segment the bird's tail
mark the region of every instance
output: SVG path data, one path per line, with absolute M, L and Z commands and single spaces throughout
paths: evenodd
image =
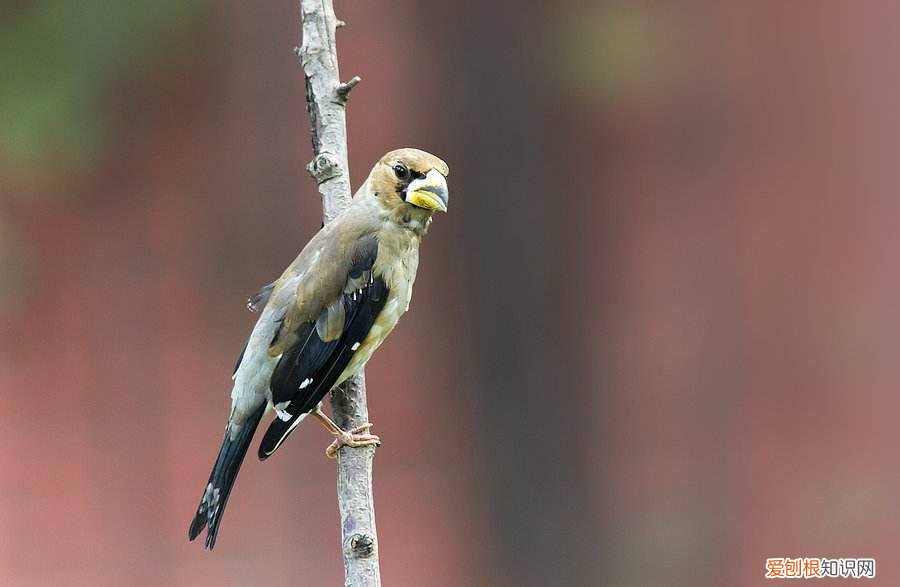
M 192 542 L 206 526 L 208 528 L 204 547 L 210 550 L 214 547 L 221 519 L 235 480 L 255 431 L 267 405 L 263 403 L 243 424 L 236 437 L 232 439 L 228 430 L 226 430 L 225 437 L 196 514 L 189 529 L 189 538 Z

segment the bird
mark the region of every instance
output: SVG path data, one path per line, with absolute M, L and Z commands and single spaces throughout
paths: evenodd
M 389 151 L 376 163 L 346 209 L 319 230 L 277 280 L 262 288 L 247 304 L 260 315 L 236 363 L 232 376 L 231 407 L 222 445 L 188 532 L 191 542 L 206 528 L 205 548 L 211 550 L 215 545 L 223 514 L 246 452 L 264 415 L 274 412 L 274 417 L 259 444 L 258 456 L 261 461 L 271 456 L 302 421 L 311 414 L 336 438 L 325 452 L 332 459 L 344 447 L 380 445 L 380 438 L 370 433 L 371 422 L 345 431 L 322 411 L 321 402 L 331 390 L 360 371 L 408 309 L 419 261 L 419 245 L 430 226 L 434 212 L 446 212 L 449 199 L 447 180 L 449 169 L 444 160 L 414 147 Z

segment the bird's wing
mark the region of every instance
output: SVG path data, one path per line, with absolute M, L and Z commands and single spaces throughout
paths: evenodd
M 337 256 L 345 261 L 330 261 L 329 270 L 314 273 L 321 279 L 337 280 L 337 285 L 320 282 L 311 287 L 308 279 L 297 290 L 296 298 L 270 348 L 270 353 L 282 355 L 269 382 L 273 400 L 280 416 L 272 422 L 260 445 L 259 456 L 264 459 L 273 453 L 305 415 L 314 409 L 333 386 L 367 335 L 386 302 L 388 289 L 383 279 L 373 269 L 378 252 L 378 243 L 374 235 L 358 239 L 346 249 L 349 254 Z M 322 292 L 330 294 L 323 299 Z
M 276 284 L 276 281 L 263 287 L 253 296 L 247 300 L 247 308 L 252 312 L 257 312 L 266 306 Z

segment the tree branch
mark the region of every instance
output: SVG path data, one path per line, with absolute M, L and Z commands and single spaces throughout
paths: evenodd
M 302 24 L 302 45 L 297 51 L 305 74 L 307 110 L 310 116 L 314 157 L 306 168 L 316 181 L 321 194 L 325 222 L 331 222 L 351 201 L 346 135 L 345 105 L 350 91 L 361 81 L 358 76 L 345 83 L 340 82 L 334 30 L 345 23 L 335 18 L 332 0 L 301 0 Z M 346 446 L 339 451 L 337 462 L 337 486 L 346 587 L 381 587 L 372 488 L 372 469 L 375 447 L 350 448 Z M 335 422 L 346 430 L 368 422 L 364 375 L 360 373 L 332 393 L 331 403 Z

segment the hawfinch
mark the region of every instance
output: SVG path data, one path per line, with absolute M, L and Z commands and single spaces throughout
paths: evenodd
M 368 433 L 371 423 L 345 432 L 320 410 L 320 404 L 328 392 L 361 370 L 408 309 L 419 260 L 419 243 L 431 224 L 433 212 L 448 210 L 447 164 L 437 157 L 417 149 L 406 148 L 389 152 L 377 162 L 347 209 L 318 232 L 276 282 L 264 287 L 247 305 L 260 314 L 233 373 L 232 405 L 221 448 L 188 533 L 192 541 L 207 527 L 206 548 L 214 548 L 222 516 L 238 472 L 255 431 L 265 413 L 271 410 L 276 414 L 260 442 L 259 459 L 270 457 L 309 414 L 317 418 L 337 438 L 326 452 L 333 459 L 341 447 L 378 445 L 378 437 Z

